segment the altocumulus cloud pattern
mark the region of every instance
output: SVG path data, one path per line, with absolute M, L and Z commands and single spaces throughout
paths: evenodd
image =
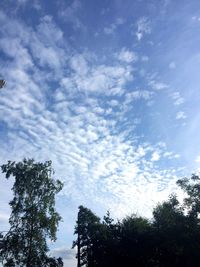
M 83 204 L 100 214 L 104 214 L 108 208 L 116 219 L 134 212 L 150 217 L 153 206 L 176 190 L 175 180 L 199 168 L 200 149 L 198 133 L 200 129 L 199 87 L 200 79 L 198 73 L 200 58 L 199 42 L 200 36 L 200 26 L 199 1 L 184 1 L 180 3 L 168 0 L 158 1 L 110 1 L 49 1 L 48 4 L 40 1 L 19 0 L 11 2 L 3 1 L 0 12 L 0 48 L 1 78 L 6 79 L 6 86 L 0 92 L 0 163 L 10 160 L 20 160 L 27 156 L 41 161 L 52 159 L 56 176 L 64 182 L 64 188 L 58 199 L 57 205 L 63 219 L 56 244 L 52 245 L 52 253 L 56 256 L 62 255 L 66 265 L 72 266 L 74 261 L 74 251 L 65 249 L 71 246 L 73 227 L 78 205 Z M 4 181 L 2 176 L 0 183 L 1 204 L 0 209 L 0 220 L 1 228 L 6 230 L 8 226 L 9 208 L 7 204 L 11 196 L 8 182 Z

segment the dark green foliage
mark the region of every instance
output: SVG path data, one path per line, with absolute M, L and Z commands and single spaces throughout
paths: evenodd
M 0 80 L 0 89 L 1 89 L 5 86 L 6 82 L 5 80 L 1 79 Z
M 93 266 L 115 266 L 116 255 L 116 251 L 117 251 L 119 247 L 120 237 L 120 224 L 118 223 L 114 223 L 114 220 L 110 217 L 110 213 L 108 211 L 105 217 L 104 215 L 103 222 L 98 224 L 97 226 L 98 228 L 94 236 L 93 241 L 93 253 L 95 261 L 95 265 L 90 265 Z
M 77 221 L 74 234 L 77 234 L 77 240 L 73 242 L 73 247 L 77 246 L 78 252 L 77 254 L 78 266 L 93 266 L 93 251 L 92 249 L 93 245 L 93 241 L 98 230 L 98 226 L 100 222 L 100 218 L 99 218 L 88 209 L 80 205 L 79 209 Z
M 154 219 L 153 224 L 155 240 L 155 249 L 156 247 L 155 255 L 159 261 L 159 266 L 181 266 L 180 262 L 183 255 L 184 247 L 183 248 L 184 242 L 184 237 L 186 229 L 187 221 L 182 209 L 179 205 L 179 203 L 175 196 L 171 196 L 168 201 L 165 201 L 164 203 L 157 205 L 153 212 Z
M 184 191 L 187 195 L 184 200 L 183 204 L 180 204 L 176 196 L 172 194 L 168 200 L 156 206 L 153 211 L 153 218 L 151 221 L 142 217 L 134 216 L 127 217 L 120 222 L 115 222 L 110 216 L 109 211 L 104 217 L 102 221 L 88 209 L 83 207 L 79 207 L 79 219 L 78 219 L 75 232 L 78 236 L 80 246 L 82 252 L 78 254 L 79 260 L 78 267 L 85 265 L 88 267 L 120 267 L 124 266 L 129 267 L 196 267 L 200 265 L 200 185 L 200 177 L 193 174 L 191 179 L 181 179 L 177 183 Z M 77 240 L 74 244 L 78 246 Z M 77 230 L 79 225 L 80 232 Z
M 63 267 L 64 266 L 63 263 L 62 258 L 59 257 L 58 259 L 54 258 L 47 258 L 45 265 L 46 264 L 45 266 L 48 267 Z
M 195 220 L 196 218 L 198 221 L 198 216 L 200 212 L 200 177 L 194 174 L 193 174 L 190 181 L 188 178 L 181 179 L 183 180 L 178 180 L 177 183 L 183 190 L 183 191 L 187 193 L 188 196 L 184 199 L 184 204 L 189 216 Z
M 10 230 L 6 235 L 4 239 L 4 247 L 1 253 L 3 260 L 7 262 L 5 266 L 24 266 L 28 267 L 49 266 L 63 266 L 61 265 L 53 265 L 49 262 L 54 260 L 47 257 L 48 247 L 46 241 L 47 237 L 48 237 L 55 242 L 58 224 L 61 219 L 60 215 L 55 211 L 55 195 L 61 190 L 63 185 L 59 180 L 55 180 L 51 177 L 53 173 L 50 160 L 44 163 L 37 163 L 32 160 L 27 160 L 25 159 L 21 162 L 16 163 L 10 161 L 6 164 L 1 166 L 2 172 L 5 173 L 7 179 L 11 176 L 15 178 L 12 190 L 14 195 L 13 199 L 10 203 L 11 209 L 11 215 L 9 220 L 10 226 Z M 56 263 L 57 259 L 53 261 Z
M 150 266 L 152 265 L 148 265 L 148 262 L 151 258 L 151 252 L 152 254 L 151 247 L 152 249 L 151 242 L 151 225 L 149 221 L 147 219 L 133 215 L 124 219 L 121 224 L 121 241 L 120 245 L 121 251 L 121 263 L 123 263 L 124 262 L 126 266 Z

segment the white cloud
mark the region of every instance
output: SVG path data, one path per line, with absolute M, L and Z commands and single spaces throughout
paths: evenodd
M 137 61 L 138 57 L 135 52 L 129 50 L 124 47 L 117 56 L 118 59 L 123 62 L 129 63 Z
M 180 94 L 180 92 L 175 92 L 171 94 L 171 96 L 174 101 L 174 105 L 178 106 L 184 103 L 185 101 L 185 100 Z
M 57 26 L 54 22 L 52 17 L 48 15 L 45 15 L 45 16 L 41 18 L 40 23 L 37 28 L 37 35 L 42 42 L 47 45 L 50 45 L 54 46 L 55 44 L 59 44 L 59 42 L 62 42 L 63 38 L 63 31 L 59 28 Z M 53 35 L 53 39 L 52 37 Z
M 195 160 L 197 163 L 200 163 L 200 155 L 198 155 Z
M 188 117 L 184 114 L 186 113 L 182 111 L 180 111 L 176 113 L 176 119 L 178 120 L 185 119 Z
M 81 9 L 81 7 L 82 5 L 80 0 L 73 0 L 71 4 L 66 7 L 64 6 L 60 9 L 59 10 L 59 14 L 58 14 L 64 21 L 72 24 L 74 28 L 74 29 L 78 29 L 82 28 L 83 29 L 84 27 L 80 19 L 78 14 Z
M 158 161 L 160 158 L 160 156 L 158 152 L 156 151 L 154 151 L 151 158 L 151 161 Z
M 158 82 L 154 80 L 150 80 L 152 81 L 149 81 L 149 84 L 153 89 L 158 91 L 161 90 L 168 88 L 168 85 L 162 82 Z
M 131 75 L 132 69 L 128 66 L 122 66 L 118 65 L 114 66 L 99 65 L 99 66 L 94 65 L 90 65 L 90 69 L 85 73 L 83 73 L 87 70 L 83 67 L 87 64 L 81 61 L 81 64 L 79 64 L 75 55 L 76 60 L 73 64 L 73 68 L 75 72 L 70 76 L 66 78 L 61 79 L 60 85 L 71 94 L 78 93 L 76 92 L 95 93 L 108 95 L 113 94 L 121 94 L 121 91 L 123 91 L 123 87 L 126 83 L 128 81 L 132 80 L 132 73 Z M 81 74 L 85 74 L 84 76 Z M 79 60 L 80 62 L 80 57 Z
M 147 17 L 141 17 L 137 22 L 137 27 L 136 36 L 139 42 L 142 38 L 143 38 L 144 34 L 150 34 L 151 32 L 150 22 Z
M 180 158 L 180 155 L 178 154 L 172 153 L 174 152 L 166 151 L 168 152 L 164 152 L 163 157 L 167 157 L 169 159 L 175 159 Z
M 108 103 L 113 107 L 115 107 L 119 105 L 119 102 L 116 100 L 112 100 Z
M 86 59 L 82 56 L 84 55 L 77 55 L 73 56 L 70 60 L 70 65 L 72 69 L 76 72 L 81 75 L 86 75 L 88 71 L 88 65 Z
M 192 20 L 195 21 L 200 22 L 200 17 L 198 16 L 192 16 Z
M 104 29 L 104 33 L 108 35 L 113 34 L 116 28 L 115 24 L 113 24 L 109 27 L 105 27 Z
M 120 18 L 117 18 L 115 22 L 106 27 L 105 26 L 103 30 L 106 35 L 109 35 L 114 34 L 117 29 L 120 25 L 124 24 L 125 20 L 124 22 L 124 19 Z
M 141 146 L 140 145 L 137 151 L 138 155 L 141 157 L 145 156 L 146 154 L 146 153 L 145 149 Z
M 130 93 L 127 93 L 126 96 L 127 101 L 131 101 L 139 99 L 143 99 L 148 100 L 153 96 L 153 92 L 152 92 L 145 90 L 137 90 Z

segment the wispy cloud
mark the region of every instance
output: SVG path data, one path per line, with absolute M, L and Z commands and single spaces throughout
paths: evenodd
M 117 29 L 120 25 L 124 24 L 125 20 L 121 18 L 117 18 L 115 22 L 106 27 L 105 26 L 103 30 L 106 35 L 110 35 L 114 34 Z
M 149 82 L 149 86 L 150 86 L 155 90 L 159 90 L 157 91 L 162 90 L 168 88 L 168 85 L 166 83 L 155 81 L 157 80 L 152 80 L 150 81 Z
M 108 95 L 118 93 L 118 90 L 115 90 L 115 88 L 121 88 L 119 91 L 121 91 L 126 82 L 132 79 L 132 70 L 130 66 L 122 66 L 118 64 L 113 66 L 103 65 L 94 65 L 93 67 L 90 61 L 90 68 L 87 68 L 88 62 L 81 56 L 76 54 L 71 60 L 71 67 L 73 71 L 71 75 L 61 80 L 61 85 L 64 90 L 69 90 L 70 94 L 79 92 L 88 93 L 94 93 Z
M 180 92 L 177 91 L 177 92 L 172 93 L 171 96 L 174 101 L 174 105 L 177 106 L 178 106 L 184 103 L 185 101 L 185 99 L 181 96 Z
M 81 1 L 77 0 L 73 0 L 70 5 L 65 5 L 65 4 L 61 7 L 63 8 L 59 10 L 58 16 L 62 18 L 65 22 L 71 23 L 74 28 L 75 29 L 79 29 L 84 27 L 84 26 L 81 21 L 78 15 L 79 10 L 80 12 L 81 6 L 82 6 Z
M 200 22 L 200 17 L 198 16 L 192 16 L 192 20 L 195 21 Z
M 177 111 L 176 118 L 177 120 L 186 119 L 187 117 L 185 113 L 186 112 L 180 111 L 178 113 Z
M 151 28 L 149 19 L 146 17 L 141 17 L 137 22 L 137 29 L 136 33 L 135 33 L 138 40 L 139 42 L 142 39 L 145 34 L 150 34 L 151 32 Z
M 123 62 L 129 63 L 134 62 L 138 60 L 138 57 L 136 53 L 127 49 L 124 47 L 117 56 L 118 59 Z

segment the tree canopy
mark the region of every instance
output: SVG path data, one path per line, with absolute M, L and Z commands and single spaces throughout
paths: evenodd
M 200 258 L 200 220 L 199 216 L 200 210 L 200 178 L 196 175 L 192 175 L 191 179 L 185 179 L 178 180 L 177 184 L 183 189 L 186 195 L 182 204 L 175 195 L 169 196 L 168 200 L 157 204 L 153 211 L 153 215 L 152 219 L 147 219 L 143 217 L 134 215 L 126 217 L 120 221 L 114 222 L 109 213 L 101 220 L 90 210 L 82 206 L 79 208 L 77 224 L 76 223 L 75 232 L 78 236 L 77 240 L 74 242 L 74 246 L 79 244 L 81 253 L 76 253 L 79 259 L 78 263 L 78 267 L 82 266 L 93 267 L 123 266 L 130 267 L 134 266 L 139 267 L 145 266 L 146 267 L 195 267 L 199 266 Z
M 11 214 L 9 221 L 10 225 L 10 229 L 4 239 L 4 245 L 1 254 L 2 259 L 6 266 L 16 266 L 20 267 L 24 266 L 28 267 L 49 266 L 60 266 L 61 262 L 47 256 L 48 249 L 47 242 L 47 237 L 54 241 L 56 240 L 56 233 L 59 221 L 61 220 L 61 217 L 55 209 L 55 196 L 62 189 L 63 185 L 59 180 L 54 180 L 52 176 L 54 172 L 51 166 L 51 161 L 47 161 L 43 163 L 37 162 L 31 159 L 25 159 L 18 163 L 9 161 L 8 163 L 1 166 L 2 172 L 5 173 L 6 178 L 14 177 L 14 183 L 12 189 L 14 197 L 10 202 Z M 51 265 L 53 261 L 55 265 Z

